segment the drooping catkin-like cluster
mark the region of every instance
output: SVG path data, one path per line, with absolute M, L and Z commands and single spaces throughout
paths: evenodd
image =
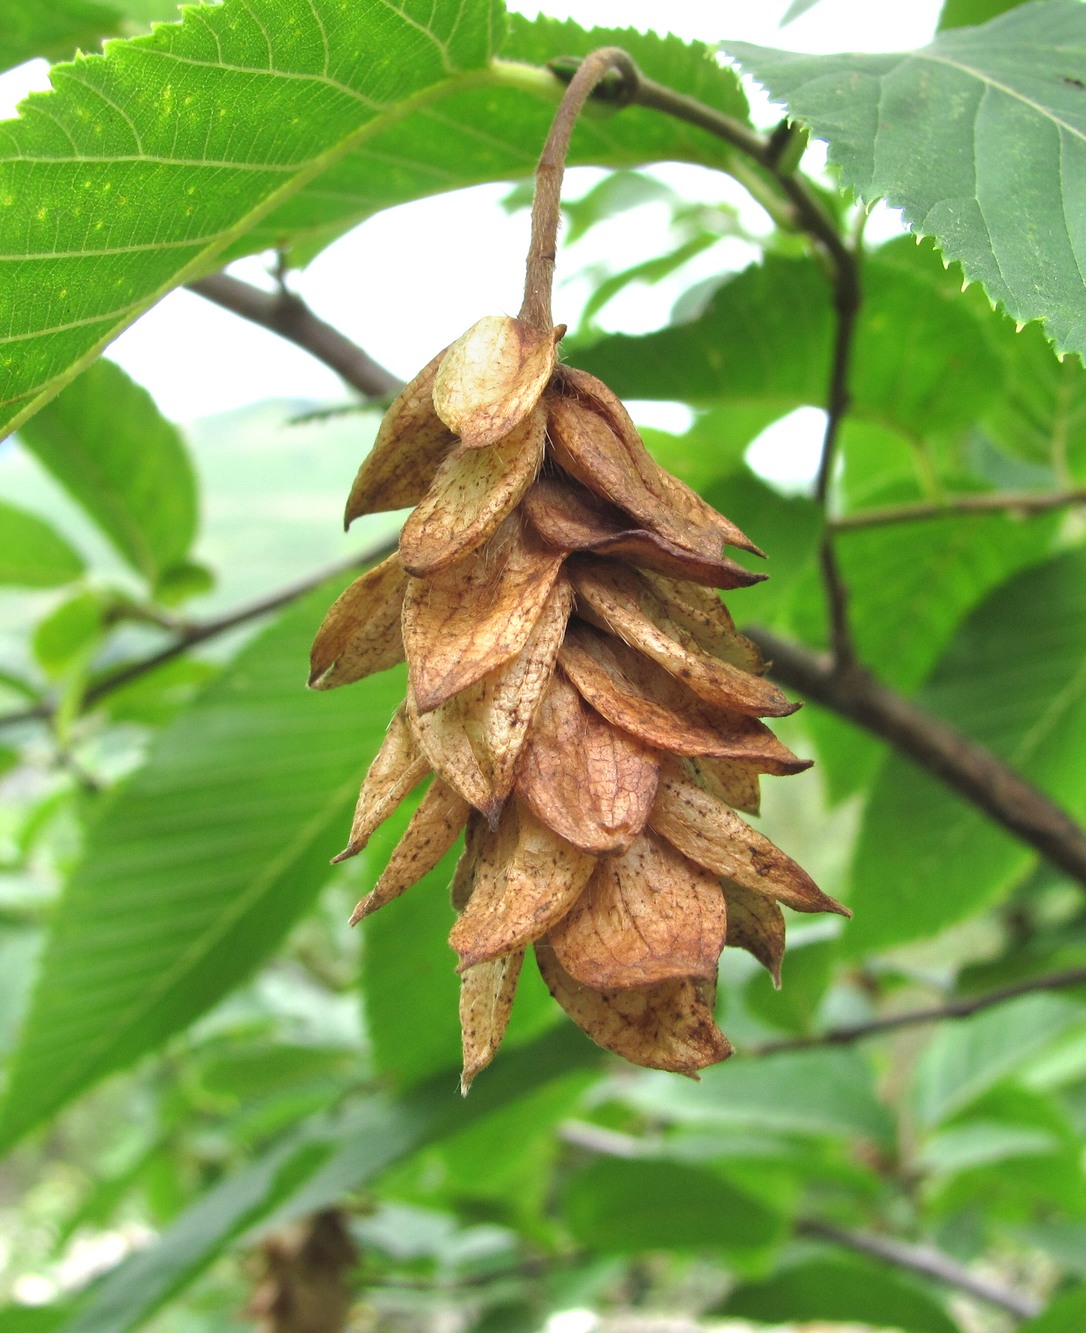
M 712 1018 L 718 961 L 725 944 L 746 948 L 778 978 L 784 943 L 782 903 L 798 911 L 846 911 L 735 811 L 758 812 L 760 773 L 791 774 L 806 768 L 758 719 L 789 714 L 794 707 L 769 680 L 756 647 L 738 632 L 714 589 L 738 589 L 761 579 L 721 553 L 724 545 L 758 551 L 736 527 L 652 459 L 621 403 L 600 381 L 555 361 L 560 328 L 543 335 L 517 319 L 488 316 L 432 361 L 393 403 L 351 490 L 345 518 L 414 505 L 395 554 L 356 580 L 333 605 L 313 644 L 311 685 L 326 690 L 407 660 L 409 691 L 362 786 L 345 858 L 360 852 L 377 826 L 432 772 L 432 781 L 378 882 L 355 910 L 353 922 L 384 906 L 428 872 L 466 831 L 451 890 L 459 915 L 449 940 L 459 956 L 465 1088 L 495 1054 L 504 1032 L 525 950 L 531 946 L 553 997 L 593 1040 L 636 1064 L 690 1074 L 727 1056 L 732 1049 Z

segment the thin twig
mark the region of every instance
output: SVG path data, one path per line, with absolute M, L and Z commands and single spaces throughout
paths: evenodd
M 395 539 L 377 543 L 347 560 L 323 570 L 266 598 L 245 605 L 216 619 L 189 625 L 162 648 L 144 658 L 129 663 L 99 677 L 85 692 L 83 702 L 85 708 L 178 657 L 196 645 L 206 642 L 291 604 L 327 580 L 382 559 L 395 549 Z M 0 729 L 24 723 L 48 720 L 56 710 L 52 703 L 43 703 L 0 716 Z
M 797 1234 L 825 1241 L 929 1278 L 966 1293 L 983 1302 L 1023 1319 L 1033 1318 L 1041 1312 L 1043 1305 L 1035 1298 L 974 1274 L 944 1253 L 932 1247 L 906 1243 L 892 1238 L 851 1231 L 816 1219 L 799 1218 L 795 1226 Z
M 922 502 L 871 509 L 839 517 L 830 523 L 834 531 L 842 532 L 909 522 L 928 521 L 954 515 L 980 515 L 999 512 L 1022 516 L 1034 516 L 1057 509 L 1086 504 L 1086 488 L 1052 492 L 991 492 L 961 495 L 935 503 Z
M 884 739 L 962 796 L 1078 883 L 1086 887 L 1086 829 L 991 751 L 883 684 L 857 665 L 842 673 L 831 658 L 759 627 L 745 630 L 771 663 L 772 678 Z
M 1057 991 L 1086 986 L 1086 966 L 1037 977 L 976 995 L 948 1001 L 944 1003 L 906 1011 L 851 1025 L 845 1025 L 810 1035 L 763 1042 L 743 1049 L 744 1057 L 762 1057 L 819 1047 L 846 1045 L 911 1026 L 961 1019 L 1027 994 Z
M 1044 1307 L 1034 1298 L 974 1274 L 941 1251 L 929 1246 L 912 1244 L 891 1238 L 853 1232 L 817 1219 L 799 1217 L 794 1222 L 795 1234 L 828 1242 L 937 1281 L 1021 1318 L 1032 1318 Z M 574 1148 L 604 1156 L 630 1160 L 661 1152 L 661 1142 L 640 1138 L 581 1121 L 571 1121 L 560 1125 L 559 1137 Z
M 380 399 L 395 395 L 403 383 L 338 330 L 316 316 L 299 296 L 282 288 L 277 293 L 267 293 L 224 272 L 188 283 L 189 289 L 209 300 L 295 343 L 335 371 L 349 385 L 366 397 Z
M 638 73 L 633 61 L 620 47 L 604 47 L 584 58 L 570 81 L 555 115 L 537 166 L 531 220 L 531 241 L 527 260 L 524 296 L 519 318 L 532 329 L 549 334 L 553 326 L 551 300 L 560 216 L 561 187 L 573 128 L 587 98 L 611 70 L 616 70 L 625 82 L 636 83 Z
M 849 380 L 857 318 L 861 303 L 860 265 L 857 253 L 842 238 L 834 222 L 805 181 L 783 164 L 790 135 L 779 132 L 766 136 L 749 130 L 741 123 L 638 73 L 627 93 L 630 103 L 652 108 L 702 128 L 746 154 L 766 172 L 791 205 L 793 225 L 810 236 L 826 259 L 833 293 L 835 328 L 826 396 L 826 421 L 814 496 L 825 514 L 837 455 L 840 428 L 850 403 Z M 820 544 L 819 562 L 827 600 L 831 644 L 836 664 L 844 672 L 856 661 L 847 608 L 847 590 L 835 553 L 833 528 L 827 524 Z

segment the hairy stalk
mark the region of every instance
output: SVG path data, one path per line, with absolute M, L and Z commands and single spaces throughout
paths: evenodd
M 551 300 L 560 216 L 561 187 L 572 134 L 578 115 L 592 92 L 612 69 L 617 70 L 625 82 L 632 84 L 637 80 L 636 66 L 624 51 L 616 47 L 599 48 L 582 61 L 563 95 L 538 163 L 531 221 L 531 241 L 527 260 L 524 298 L 519 318 L 530 327 L 548 334 L 553 326 Z

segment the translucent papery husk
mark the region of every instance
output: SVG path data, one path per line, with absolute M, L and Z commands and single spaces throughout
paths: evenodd
M 779 988 L 781 983 L 781 964 L 785 949 L 785 922 L 783 912 L 775 900 L 726 878 L 721 880 L 721 889 L 727 905 L 728 924 L 726 946 L 744 949 L 765 967 L 772 977 L 775 988 Z
M 659 754 L 631 735 L 614 728 L 586 704 L 561 671 L 552 676 L 543 699 L 516 780 L 518 794 L 543 821 L 564 838 L 585 851 L 599 855 L 626 850 L 643 829 L 655 797 Z
M 800 866 L 762 835 L 756 832 L 730 809 L 688 778 L 677 763 L 668 759 L 661 766 L 656 799 L 648 821 L 651 828 L 686 857 L 700 865 L 801 912 L 832 912 L 846 916 L 852 915 L 847 908 L 822 892 Z
M 476 829 L 469 897 L 450 934 L 450 944 L 458 952 L 461 970 L 523 949 L 572 909 L 593 872 L 596 859 L 564 840 L 515 799 L 505 805 L 496 831 Z
M 637 1065 L 698 1077 L 698 1071 L 731 1056 L 733 1048 L 714 1021 L 715 979 L 674 978 L 643 987 L 598 990 L 570 978 L 546 940 L 534 946 L 540 972 L 553 997 L 595 1043 Z
M 522 951 L 470 967 L 462 973 L 459 1007 L 462 1047 L 461 1093 L 466 1096 L 476 1075 L 491 1062 L 499 1047 L 507 1026 L 524 956 Z
M 461 445 L 441 463 L 427 492 L 404 524 L 399 543 L 401 562 L 408 573 L 421 577 L 433 575 L 456 563 L 492 537 L 505 518 L 512 512 L 538 473 L 543 460 L 545 423 L 543 409 L 536 407 L 506 436 L 489 447 L 471 449 Z
M 639 527 L 626 513 L 571 480 L 555 476 L 539 478 L 524 497 L 523 512 L 544 543 L 566 553 L 589 552 L 676 577 L 723 589 L 751 586 L 767 576 L 749 571 L 736 562 L 719 554 L 712 556 L 680 544 L 646 528 Z
M 523 650 L 563 565 L 561 555 L 542 547 L 534 537 L 524 535 L 519 514 L 511 514 L 488 542 L 461 561 L 431 578 L 408 580 L 403 607 L 402 631 L 409 672 L 419 712 L 429 712 Z
M 760 809 L 760 793 L 759 770 L 756 764 L 741 761 L 700 756 L 681 759 L 683 771 L 716 799 L 736 810 L 757 815 Z
M 437 772 L 493 824 L 512 788 L 532 721 L 553 672 L 572 603 L 572 592 L 566 579 L 558 577 L 522 650 L 514 657 L 429 712 L 420 713 L 410 685 L 407 702 L 407 717 L 418 745 Z
M 577 596 L 579 613 L 660 664 L 701 698 L 715 706 L 757 716 L 786 716 L 798 708 L 774 684 L 704 650 L 692 635 L 686 633 L 668 616 L 666 607 L 638 572 L 590 557 L 577 557 L 566 564 Z
M 353 581 L 334 603 L 327 613 L 311 648 L 309 684 L 311 688 L 325 690 L 354 682 L 405 660 L 401 621 L 407 577 L 398 556 L 394 554 Z
M 365 514 L 395 510 L 417 504 L 426 494 L 441 463 L 456 444 L 456 436 L 437 415 L 433 402 L 433 385 L 438 368 L 448 348 L 441 351 L 399 394 L 386 412 L 371 450 L 355 477 L 345 509 L 344 525 L 347 529 L 353 520 Z
M 559 368 L 546 399 L 552 453 L 559 466 L 600 497 L 609 500 L 651 530 L 681 546 L 716 558 L 723 543 L 763 555 L 741 530 L 653 460 L 620 400 L 599 379 L 564 365 Z
M 717 876 L 689 860 L 650 832 L 639 835 L 625 854 L 600 859 L 587 886 L 574 905 L 550 931 L 547 938 L 564 970 L 575 980 L 598 990 L 650 985 L 670 978 L 714 978 L 726 935 L 726 907 Z
M 537 403 L 554 370 L 556 341 L 566 332 L 564 326 L 542 333 L 519 320 L 504 316 L 487 316 L 480 320 L 450 346 L 440 362 L 433 384 L 433 404 L 439 418 L 459 437 L 465 447 L 474 449 L 492 445 L 508 436 Z
M 661 667 L 613 636 L 574 620 L 569 626 L 557 660 L 584 698 L 609 721 L 661 750 L 679 755 L 710 756 L 749 762 L 764 773 L 787 774 L 802 771 L 811 764 L 798 758 L 763 724 L 750 715 L 706 703 Z
M 455 843 L 468 818 L 470 807 L 463 797 L 439 777 L 435 777 L 417 809 L 372 891 L 357 904 L 348 923 L 353 925 L 399 896 L 434 868 Z
M 363 781 L 358 799 L 347 846 L 332 862 L 338 863 L 355 855 L 365 847 L 376 828 L 388 818 L 414 788 L 419 785 L 430 772 L 430 764 L 417 746 L 406 717 L 405 709 L 402 705 L 393 716 L 381 746 Z

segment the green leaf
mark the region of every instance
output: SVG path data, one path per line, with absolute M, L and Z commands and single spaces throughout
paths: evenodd
M 311 180 L 387 119 L 419 105 L 450 79 L 483 69 L 492 51 L 499 11 L 494 0 L 466 0 L 456 7 L 411 1 L 402 9 L 373 0 L 343 7 L 331 0 L 228 0 L 222 5 L 186 10 L 182 24 L 163 24 L 148 36 L 112 44 L 105 56 L 83 56 L 51 72 L 55 91 L 30 97 L 0 136 L 0 246 L 4 307 L 13 313 L 0 355 L 6 392 L 0 422 L 11 426 L 28 416 L 167 290 L 214 265 L 215 259 L 277 204 Z
M 578 364 L 605 381 L 622 397 L 677 399 L 706 407 L 723 402 L 769 401 L 781 414 L 803 404 L 821 405 L 825 400 L 834 326 L 830 286 L 814 261 L 771 256 L 722 285 L 698 319 L 642 336 L 613 335 L 578 354 Z M 1003 371 L 982 322 L 965 303 L 933 302 L 930 280 L 922 272 L 908 272 L 899 260 L 874 255 L 865 266 L 865 296 L 858 322 L 854 370 L 850 380 L 851 410 L 859 417 L 892 426 L 908 436 L 949 435 L 971 422 L 997 391 Z
M 427 1143 L 460 1131 L 528 1092 L 575 1069 L 597 1065 L 600 1053 L 567 1024 L 521 1050 L 503 1057 L 500 1064 L 478 1081 L 466 1101 L 457 1095 L 457 1072 L 450 1068 L 409 1096 L 395 1099 L 377 1095 L 338 1114 L 319 1117 L 299 1127 L 286 1140 L 209 1190 L 164 1233 L 156 1244 L 130 1257 L 98 1284 L 63 1333 L 128 1333 L 196 1278 L 235 1239 L 245 1236 L 251 1245 L 259 1235 L 342 1200 L 344 1192 L 361 1187 L 394 1162 Z
M 96 356 L 109 341 L 170 289 L 237 255 L 302 243 L 309 255 L 379 208 L 479 181 L 522 177 L 532 173 L 562 86 L 554 76 L 523 62 L 605 45 L 609 34 L 546 21 L 513 23 L 503 62 L 490 62 L 502 23 L 499 0 L 464 0 L 456 6 L 412 0 L 401 9 L 379 0 L 363 0 L 344 9 L 336 0 L 225 0 L 225 4 L 186 11 L 184 20 L 53 70 L 54 92 L 32 96 L 0 138 L 0 293 L 14 320 L 0 347 L 6 394 L 0 409 L 0 428 L 18 425 Z M 571 160 L 631 167 L 666 157 L 725 166 L 732 150 L 711 134 L 640 108 L 587 114 L 578 130 Z M 732 114 L 745 115 L 745 103 L 734 75 L 707 58 L 707 48 L 624 32 L 621 40 L 648 73 Z
M 455 1062 L 460 1053 L 459 980 L 455 972 L 456 958 L 447 941 L 456 916 L 450 904 L 448 889 L 460 844 L 404 896 L 364 922 L 364 956 L 362 986 L 376 1069 L 398 1088 L 408 1088 Z M 366 853 L 369 884 L 377 878 L 406 824 L 406 810 L 377 833 Z
M 1056 1297 L 1044 1313 L 1018 1326 L 1018 1333 L 1079 1333 L 1086 1324 L 1086 1286 L 1079 1286 Z
M 782 1220 L 754 1195 L 738 1189 L 717 1174 L 670 1160 L 641 1159 L 621 1161 L 608 1158 L 594 1162 L 568 1180 L 563 1197 L 563 1216 L 576 1242 L 597 1252 L 691 1249 L 722 1250 L 750 1250 L 771 1245 L 781 1234 Z
M 122 17 L 116 8 L 86 0 L 50 0 L 50 3 L 12 3 L 5 6 L 0 35 L 0 69 L 7 69 L 40 55 L 52 60 L 70 56 L 76 48 L 93 48 L 103 37 L 117 35 L 121 29 Z
M 1070 1029 L 1086 1022 L 1086 1009 L 1070 1000 L 1055 995 L 1037 994 L 1025 996 L 940 1028 L 922 1056 L 914 1076 L 914 1103 L 920 1123 L 933 1126 L 958 1112 Z
M 32 648 L 38 662 L 49 676 L 58 676 L 78 662 L 88 660 L 96 648 L 104 632 L 105 622 L 102 598 L 95 592 L 85 591 L 63 602 L 38 624 L 32 636 Z
M 826 1253 L 790 1264 L 765 1281 L 739 1286 L 728 1298 L 718 1313 L 765 1323 L 829 1321 L 853 1322 L 911 1333 L 960 1333 L 959 1326 L 949 1317 L 941 1303 L 920 1284 L 897 1274 L 885 1265 L 859 1256 Z
M 940 14 L 938 26 L 940 31 L 956 27 L 981 25 L 1001 14 L 1023 3 L 1023 0 L 945 0 Z
M 703 1070 L 700 1086 L 693 1087 L 667 1076 L 647 1075 L 622 1090 L 622 1098 L 655 1117 L 688 1125 L 714 1126 L 722 1130 L 744 1127 L 809 1136 L 861 1136 L 892 1143 L 894 1136 L 893 1119 L 877 1099 L 872 1069 L 856 1050 L 821 1050 L 778 1055 L 751 1062 L 735 1060 Z
M 0 1143 L 13 1142 L 110 1071 L 131 1063 L 204 1012 L 267 957 L 329 876 L 328 857 L 340 844 L 366 763 L 375 753 L 403 686 L 400 673 L 389 673 L 352 690 L 314 696 L 303 689 L 309 642 L 334 591 L 324 586 L 288 610 L 237 657 L 157 740 L 146 764 L 116 796 L 89 832 L 83 859 L 67 885 L 52 924 L 21 1043 L 13 1056 L 7 1095 L 0 1113 Z
M 920 697 L 920 703 L 986 745 L 1079 818 L 1086 813 L 1081 767 L 1086 729 L 1086 552 L 1078 549 L 1023 571 L 993 591 L 959 629 Z M 1037 854 L 906 759 L 895 754 L 881 770 L 869 798 L 852 865 L 849 903 L 856 913 L 841 937 L 849 956 L 930 935 L 963 918 L 1008 890 L 1026 871 Z
M 86 570 L 83 558 L 47 522 L 33 514 L 0 501 L 0 584 L 39 588 L 58 587 L 79 577 Z
M 152 398 L 116 365 L 104 360 L 95 363 L 20 431 L 23 443 L 86 511 L 132 568 L 152 581 L 185 556 L 195 534 L 197 518 L 196 481 L 186 449 L 177 429 L 160 414 Z
M 1030 324 L 1013 338 L 1014 356 L 1008 356 L 1005 392 L 983 417 L 983 428 L 996 445 L 1014 457 L 1055 468 L 1057 475 L 1069 475 L 1080 481 L 1086 478 L 1086 368 L 1072 357 L 1057 361 L 1038 327 Z
M 1086 9 L 1076 0 L 1051 0 L 1011 10 L 981 27 L 945 30 L 926 48 L 906 54 L 808 56 L 731 42 L 725 48 L 780 101 L 829 145 L 830 160 L 840 168 L 842 181 L 868 203 L 880 197 L 901 210 L 910 228 L 935 237 L 946 258 L 960 260 L 967 279 L 982 282 L 990 297 L 1017 321 L 1041 319 L 1058 352 L 1086 353 L 1086 301 L 1082 280 L 1086 227 L 1079 189 L 1086 174 Z
M 245 243 L 250 250 L 278 244 L 284 235 L 302 238 L 303 259 L 373 212 L 401 202 L 484 181 L 522 179 L 533 172 L 562 87 L 523 65 L 542 66 L 557 56 L 583 56 L 601 46 L 620 45 L 648 76 L 743 121 L 747 119 L 747 104 L 733 71 L 723 68 L 708 46 L 623 28 L 588 28 L 547 18 L 532 21 L 511 13 L 499 53 L 504 62 L 486 78 L 450 82 L 440 93 L 440 102 L 400 121 L 390 117 L 310 186 L 259 223 Z M 594 164 L 625 168 L 670 159 L 726 168 L 733 151 L 718 137 L 645 108 L 629 107 L 620 111 L 592 106 L 578 121 L 568 159 L 569 165 Z

